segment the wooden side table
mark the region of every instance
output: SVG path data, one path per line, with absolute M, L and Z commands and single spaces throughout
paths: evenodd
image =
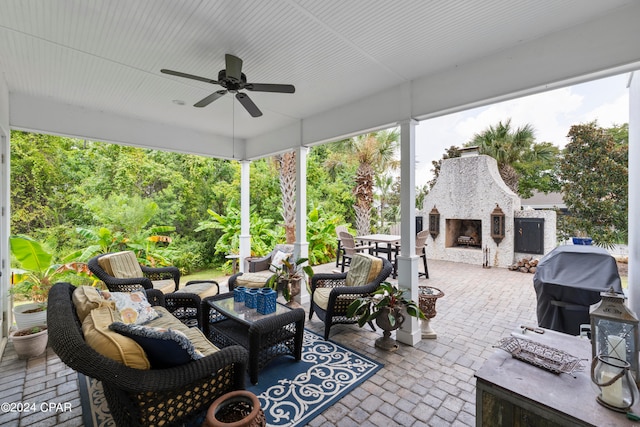
M 567 374 L 555 374 L 514 358 L 508 352 L 497 349 L 476 373 L 476 426 L 557 426 L 633 426 L 638 424 L 628 420 L 624 414 L 607 409 L 596 402 L 597 393 L 590 379 L 591 347 L 589 340 L 545 329 L 544 334 L 539 334 L 529 331 L 519 336 L 566 352 L 583 360 L 584 369 L 571 375 Z M 637 399 L 632 412 L 640 413 L 640 405 Z

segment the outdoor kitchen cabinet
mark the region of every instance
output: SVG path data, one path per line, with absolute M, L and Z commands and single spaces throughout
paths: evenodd
M 528 331 L 519 337 L 526 338 L 568 353 L 583 360 L 584 369 L 572 374 L 556 374 L 513 358 L 508 352 L 498 349 L 493 353 L 476 373 L 476 426 L 499 427 L 523 426 L 542 427 L 569 426 L 633 426 L 639 423 L 628 420 L 624 414 L 607 409 L 596 402 L 596 389 L 592 385 L 590 377 L 591 347 L 589 340 L 545 329 L 543 335 Z M 636 413 L 640 413 L 638 401 L 632 409 Z

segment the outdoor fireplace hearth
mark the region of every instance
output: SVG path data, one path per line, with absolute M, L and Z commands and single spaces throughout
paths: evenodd
M 446 219 L 446 234 L 447 238 L 445 243 L 446 247 L 456 247 L 476 249 L 481 249 L 482 245 L 482 220 L 466 219 Z
M 427 258 L 455 262 L 471 263 L 479 266 L 506 267 L 514 263 L 515 258 L 527 255 L 515 252 L 515 218 L 544 218 L 544 252 L 547 253 L 555 247 L 555 212 L 551 210 L 545 211 L 523 210 L 518 195 L 509 189 L 500 176 L 496 160 L 488 156 L 479 154 L 470 151 L 461 157 L 443 160 L 437 181 L 425 197 L 421 215 L 430 215 L 430 228 L 440 233 L 432 233 L 425 250 Z M 503 215 L 502 239 L 495 239 L 492 226 L 497 206 Z

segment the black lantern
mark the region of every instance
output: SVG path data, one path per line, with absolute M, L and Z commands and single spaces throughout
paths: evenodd
M 636 382 L 640 381 L 639 364 L 639 321 L 635 314 L 624 304 L 625 298 L 623 294 L 617 294 L 612 291 L 601 293 L 602 300 L 598 304 L 591 306 L 590 313 L 592 349 L 592 355 L 595 360 L 598 355 L 620 359 L 628 363 L 632 374 Z
M 438 236 L 439 232 L 440 224 L 440 213 L 439 213 L 434 204 L 434 208 L 430 211 L 429 216 L 429 232 L 433 239 L 434 239 Z
M 490 217 L 491 223 L 491 236 L 497 245 L 502 241 L 505 236 L 505 215 L 497 203 L 495 208 L 492 212 Z

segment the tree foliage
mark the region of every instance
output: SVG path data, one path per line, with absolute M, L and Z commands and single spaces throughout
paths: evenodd
M 488 155 L 496 159 L 500 174 L 506 185 L 516 193 L 519 194 L 519 184 L 523 171 L 534 169 L 552 162 L 557 151 L 552 149 L 552 144 L 535 144 L 535 132 L 530 123 L 512 130 L 511 119 L 507 119 L 504 123 L 500 121 L 497 125 L 493 125 L 481 132 L 474 135 L 473 139 L 465 145 L 470 146 L 478 146 L 480 154 Z
M 561 227 L 565 237 L 587 234 L 596 244 L 607 246 L 615 243 L 626 242 L 628 225 L 628 126 L 624 125 L 606 129 L 599 127 L 595 121 L 590 123 L 572 126 L 568 135 L 570 141 L 564 149 L 564 155 L 560 165 L 560 170 L 564 199 L 570 213 Z
M 371 211 L 374 199 L 374 183 L 376 175 L 396 168 L 400 165 L 397 158 L 398 144 L 400 135 L 398 128 L 364 134 L 333 144 L 336 156 L 328 160 L 328 167 L 333 170 L 342 163 L 353 164 L 354 160 L 357 166 L 353 191 L 355 198 L 354 208 L 356 229 L 359 234 L 368 234 L 371 226 Z
M 496 159 L 501 177 L 511 189 L 523 198 L 531 197 L 534 190 L 546 193 L 560 190 L 560 185 L 558 177 L 559 148 L 550 142 L 535 142 L 533 126 L 527 124 L 514 130 L 511 125 L 511 120 L 507 119 L 504 123 L 501 121 L 474 135 L 473 139 L 465 143 L 464 147 L 478 146 L 480 154 L 488 155 Z M 460 157 L 460 148 L 456 146 L 449 146 L 443 155 L 442 159 L 432 162 L 434 178 L 428 184 L 431 189 L 438 178 L 443 160 L 451 158 Z

